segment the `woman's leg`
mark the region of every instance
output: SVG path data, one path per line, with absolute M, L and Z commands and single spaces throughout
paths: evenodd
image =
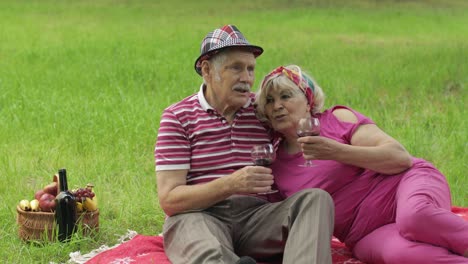
M 366 263 L 379 264 L 400 264 L 404 263 L 419 264 L 468 264 L 468 259 L 453 253 L 445 248 L 432 245 L 425 243 L 410 241 L 400 235 L 396 224 L 389 224 L 375 230 L 360 240 L 355 246 L 353 250 L 354 255 L 360 260 Z
M 449 188 L 445 178 L 440 172 L 429 164 L 418 164 L 404 174 L 397 191 L 396 199 L 397 199 L 396 223 L 398 230 L 403 237 L 409 240 L 422 242 L 446 248 L 458 254 L 463 256 L 468 247 L 468 222 L 451 212 L 451 201 Z

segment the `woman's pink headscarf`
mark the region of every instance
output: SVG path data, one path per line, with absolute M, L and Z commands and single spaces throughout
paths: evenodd
M 314 105 L 314 92 L 315 88 L 313 83 L 311 79 L 304 74 L 301 73 L 283 66 L 279 66 L 268 74 L 264 79 L 259 89 L 263 89 L 264 85 L 270 80 L 281 75 L 285 75 L 289 79 L 303 92 L 306 97 L 308 102 L 311 107 Z

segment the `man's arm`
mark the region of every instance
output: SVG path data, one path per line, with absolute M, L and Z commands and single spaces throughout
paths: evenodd
M 231 195 L 228 188 L 222 183 L 222 179 L 215 180 L 205 184 L 191 185 L 186 185 L 186 180 L 187 170 L 174 170 L 170 171 L 157 171 L 157 185 L 159 201 L 162 208 L 168 216 L 188 210 L 202 209 L 206 208 L 216 203 L 225 199 Z
M 164 211 L 169 216 L 189 210 L 205 209 L 225 199 L 234 194 L 251 194 L 265 192 L 269 191 L 273 182 L 273 177 L 269 168 L 258 166 L 248 166 L 231 174 L 209 182 L 204 184 L 188 185 L 186 181 L 187 170 L 157 171 L 157 184 L 158 196 L 161 207 Z

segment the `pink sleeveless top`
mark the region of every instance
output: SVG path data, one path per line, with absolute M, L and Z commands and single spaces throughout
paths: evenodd
M 277 152 L 277 158 L 271 167 L 279 190 L 285 198 L 305 188 L 320 188 L 330 193 L 335 203 L 335 224 L 334 235 L 351 248 L 361 238 L 381 226 L 393 222 L 395 218 L 395 193 L 400 180 L 400 175 L 385 175 L 357 167 L 340 163 L 332 160 L 313 160 L 315 167 L 300 167 L 305 162 L 301 153 L 290 155 L 280 148 Z M 344 144 L 349 144 L 353 134 L 360 125 L 375 124 L 372 120 L 357 112 L 345 106 L 335 106 L 317 115 L 321 123 L 321 136 L 333 139 Z M 356 124 L 344 122 L 337 119 L 332 112 L 339 108 L 344 108 L 353 112 L 359 120 Z

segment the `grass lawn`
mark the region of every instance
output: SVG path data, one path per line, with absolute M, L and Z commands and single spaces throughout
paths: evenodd
M 412 155 L 430 160 L 447 176 L 455 205 L 468 206 L 466 91 L 468 72 L 468 3 L 462 0 L 366 1 L 305 1 L 244 0 L 234 1 L 131 1 L 117 0 L 51 1 L 4 1 L 0 2 L 0 183 L 0 259 L 4 263 L 32 263 L 67 262 L 70 252 L 79 251 L 86 253 L 103 244 L 112 245 L 130 229 L 142 234 L 159 234 L 164 216 L 157 199 L 153 152 L 161 112 L 165 107 L 197 91 L 202 80 L 193 69 L 193 64 L 199 53 L 200 42 L 207 32 L 225 24 L 235 24 L 252 43 L 264 47 L 265 53 L 257 60 L 256 81 L 279 64 L 298 64 L 314 76 L 327 95 L 326 106 L 341 104 L 347 105 L 372 118 L 381 128 L 404 144 Z M 32 199 L 34 193 L 52 180 L 52 176 L 62 166 L 68 169 L 69 188 L 81 187 L 93 182 L 99 201 L 101 230 L 94 238 L 76 235 L 70 243 L 25 243 L 18 239 L 15 207 L 21 199 Z

